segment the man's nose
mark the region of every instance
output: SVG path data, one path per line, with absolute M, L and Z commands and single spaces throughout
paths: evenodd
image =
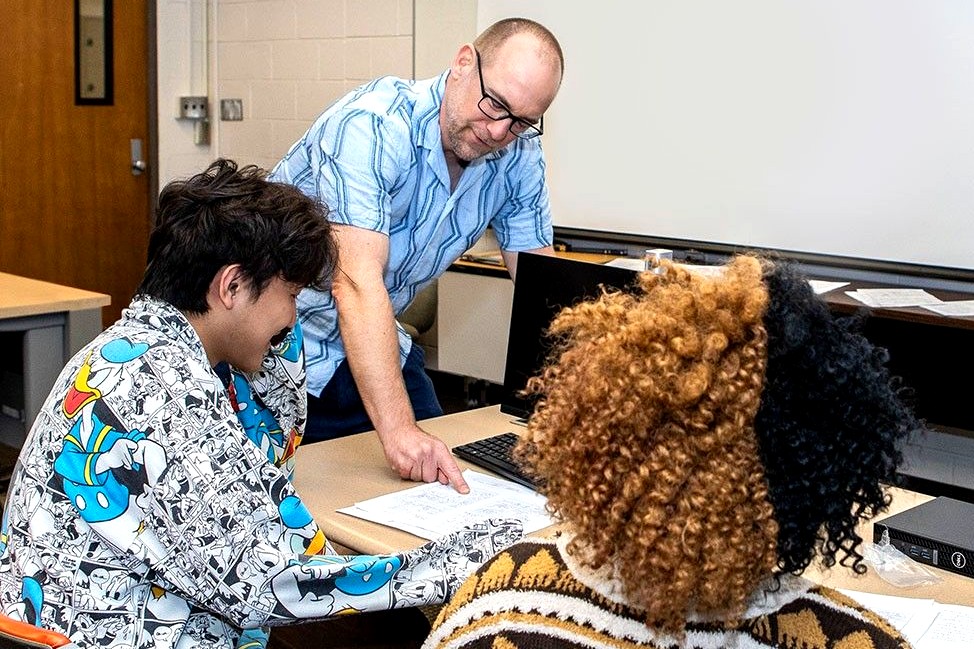
M 499 142 L 505 139 L 509 135 L 510 118 L 500 120 L 492 121 L 488 124 L 487 130 L 493 140 Z

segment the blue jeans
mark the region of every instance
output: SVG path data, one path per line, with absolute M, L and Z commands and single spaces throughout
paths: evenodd
M 319 397 L 308 394 L 308 420 L 303 443 L 309 443 L 342 437 L 352 434 L 375 429 L 366 412 L 346 358 L 339 366 Z M 437 399 L 432 381 L 425 371 L 425 355 L 420 345 L 414 343 L 402 369 L 405 384 L 415 417 L 419 420 L 442 415 L 443 411 Z

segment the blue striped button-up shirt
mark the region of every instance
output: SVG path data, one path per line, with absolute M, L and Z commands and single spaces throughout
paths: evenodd
M 307 194 L 320 198 L 329 208 L 331 221 L 385 233 L 389 238 L 389 258 L 384 279 L 395 313 L 400 313 L 420 290 L 440 275 L 491 226 L 502 249 L 512 251 L 535 249 L 552 244 L 552 228 L 544 160 L 539 139 L 527 141 L 516 139 L 503 149 L 469 163 L 452 194 L 438 118 L 447 76 L 447 72 L 437 78 L 414 82 L 392 77 L 379 78 L 346 95 L 323 113 L 273 170 L 272 179 L 292 183 Z M 305 289 L 298 298 L 299 317 L 304 328 L 309 393 L 319 394 L 346 355 L 339 333 L 336 303 L 330 294 Z M 409 336 L 399 327 L 401 361 L 405 359 L 411 344 Z

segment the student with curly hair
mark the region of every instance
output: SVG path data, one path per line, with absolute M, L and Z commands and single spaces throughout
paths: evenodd
M 836 319 L 792 266 L 752 256 L 737 256 L 718 275 L 703 275 L 667 262 L 665 274 L 643 273 L 635 293 L 613 292 L 561 311 L 550 327 L 558 342 L 547 367 L 527 386 L 539 399 L 525 438 L 515 450 L 530 473 L 541 479 L 550 508 L 566 525 L 555 538 L 525 540 L 494 557 L 464 584 L 437 620 L 426 647 L 480 647 L 503 638 L 505 647 L 837 647 L 871 649 L 910 646 L 886 621 L 837 592 L 797 576 L 815 560 L 865 572 L 857 524 L 888 508 L 883 483 L 893 482 L 903 439 L 924 427 L 907 406 L 886 367 L 887 353 L 856 332 L 855 319 Z

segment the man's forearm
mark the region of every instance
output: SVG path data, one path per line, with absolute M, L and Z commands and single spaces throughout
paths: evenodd
M 381 438 L 384 434 L 401 426 L 414 424 L 415 420 L 402 377 L 397 331 L 390 303 L 383 292 L 382 299 L 365 295 L 347 296 L 339 309 L 339 324 L 350 368 L 367 413 Z

